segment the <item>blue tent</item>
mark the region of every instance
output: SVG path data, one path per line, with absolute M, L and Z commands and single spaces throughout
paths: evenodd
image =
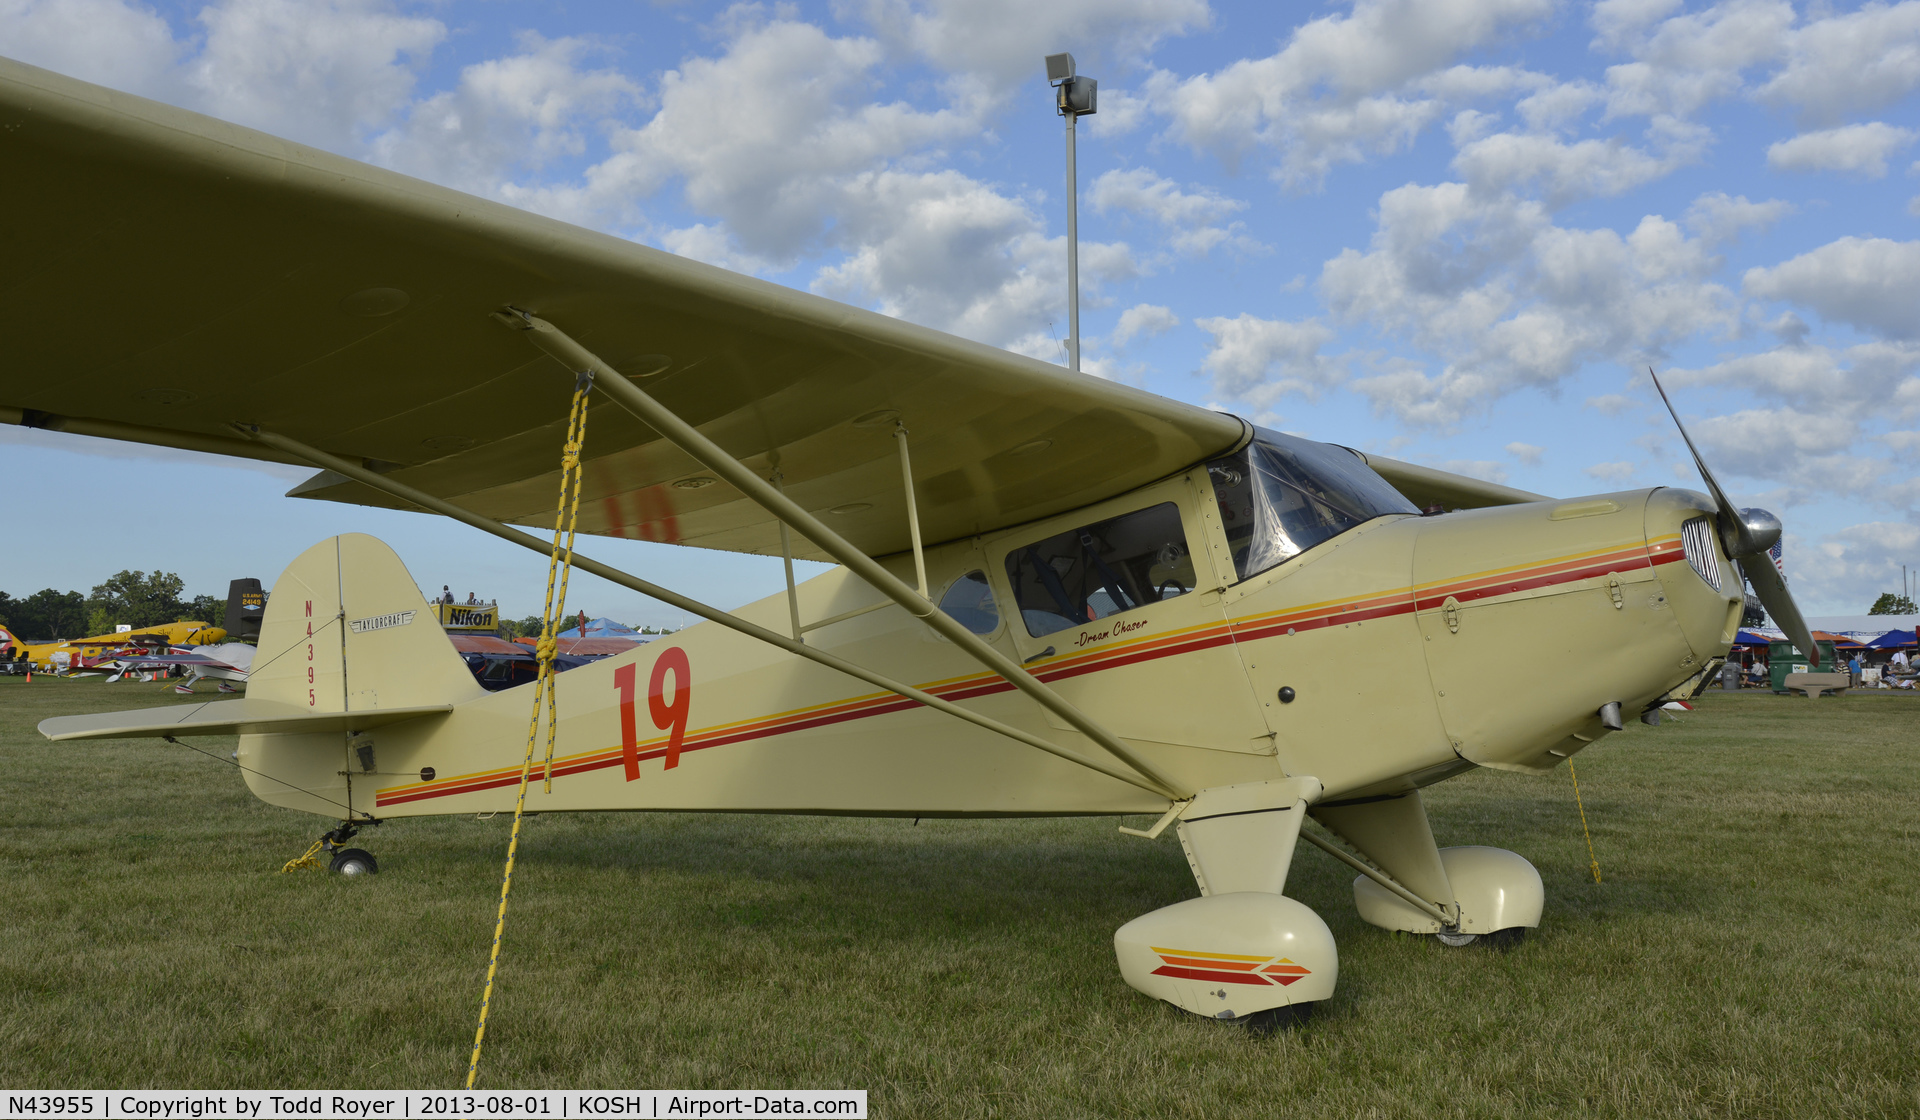
M 635 641 L 647 641 L 648 637 L 625 625 L 605 617 L 589 620 L 583 632 L 575 617 L 575 624 L 560 632 L 559 636 L 572 638 L 591 637 L 597 638 L 601 637 L 624 638 Z
M 1747 646 L 1769 646 L 1773 640 L 1748 630 L 1738 630 L 1733 644 Z
M 1883 648 L 1908 647 L 1916 645 L 1916 631 L 1910 630 L 1892 630 L 1869 643 L 1867 648 Z

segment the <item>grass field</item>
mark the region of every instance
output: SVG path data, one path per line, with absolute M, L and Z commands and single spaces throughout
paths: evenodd
M 1920 1113 L 1920 700 L 1866 695 L 1823 700 L 1707 695 L 1699 711 L 1655 730 L 1632 724 L 1577 759 L 1605 883 L 1593 883 L 1567 777 L 1472 773 L 1427 793 L 1441 843 L 1488 843 L 1520 851 L 1539 867 L 1549 894 L 1542 928 L 1510 955 L 1383 933 L 1357 920 L 1344 867 L 1303 845 L 1288 890 L 1327 918 L 1341 944 L 1341 988 L 1307 1031 L 1261 1040 L 1149 1001 L 1119 980 L 1110 935 L 1129 918 L 1196 893 L 1177 843 L 1120 837 L 1111 820 L 956 822 L 677 815 L 550 816 L 527 823 L 481 1085 L 495 1087 L 866 1087 L 876 1116 L 1528 1116 L 1552 1112 L 1626 1116 L 1912 1116 Z M 231 765 L 160 742 L 48 744 L 32 730 L 46 716 L 168 702 L 150 686 L 0 677 L 0 872 L 11 885 L 0 924 L 0 1087 L 453 1087 L 464 1077 L 509 819 L 399 821 L 365 834 L 383 872 L 361 880 L 276 872 L 326 825 L 252 800 Z M 232 740 L 199 742 L 224 759 Z

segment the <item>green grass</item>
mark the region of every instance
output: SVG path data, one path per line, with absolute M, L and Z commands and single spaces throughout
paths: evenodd
M 1428 791 L 1441 843 L 1494 843 L 1530 857 L 1548 885 L 1543 927 L 1510 955 L 1383 933 L 1357 920 L 1345 868 L 1303 846 L 1288 890 L 1327 918 L 1342 946 L 1340 990 L 1309 1030 L 1266 1040 L 1156 1004 L 1123 985 L 1112 958 L 1111 932 L 1132 917 L 1195 893 L 1177 843 L 1120 837 L 1109 820 L 958 822 L 679 815 L 548 816 L 527 822 L 481 1083 L 486 1087 L 866 1087 L 876 1116 L 1528 1116 L 1551 1112 L 1630 1116 L 1908 1116 L 1920 1114 L 1920 875 L 1920 700 L 1870 695 L 1821 700 L 1711 695 L 1684 721 L 1613 736 L 1577 759 L 1605 884 L 1592 883 L 1568 779 L 1477 772 Z M 370 880 L 277 872 L 325 823 L 254 802 L 231 767 L 163 742 L 47 744 L 32 729 L 42 717 L 163 702 L 150 687 L 0 677 L 0 873 L 8 887 L 0 938 L 0 1087 L 447 1087 L 465 1075 L 509 818 L 397 821 L 365 835 L 383 870 Z M 232 740 L 201 743 L 224 758 Z

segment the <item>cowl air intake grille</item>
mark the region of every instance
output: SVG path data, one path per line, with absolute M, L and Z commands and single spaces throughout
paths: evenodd
M 1721 569 L 1715 544 L 1712 519 L 1706 515 L 1686 520 L 1682 526 L 1683 547 L 1685 556 L 1691 566 L 1701 578 L 1717 591 L 1722 589 Z

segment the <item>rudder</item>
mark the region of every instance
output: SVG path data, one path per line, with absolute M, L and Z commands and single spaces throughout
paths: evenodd
M 387 544 L 366 534 L 345 534 L 322 541 L 297 556 L 276 582 L 262 619 L 258 649 L 248 683 L 248 697 L 275 700 L 322 712 L 354 712 L 459 702 L 485 694 L 452 646 L 401 560 Z

